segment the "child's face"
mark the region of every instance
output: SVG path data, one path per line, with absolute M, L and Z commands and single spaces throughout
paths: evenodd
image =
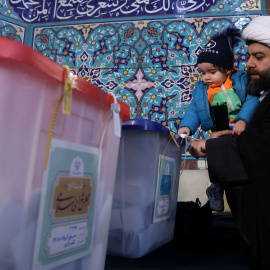
M 198 67 L 201 72 L 202 76 L 202 79 L 204 83 L 213 88 L 214 87 L 216 87 L 222 85 L 222 83 L 224 83 L 229 74 L 229 71 L 225 73 L 222 72 L 218 70 L 219 69 L 212 64 L 210 63 L 201 63 L 197 65 L 199 66 Z

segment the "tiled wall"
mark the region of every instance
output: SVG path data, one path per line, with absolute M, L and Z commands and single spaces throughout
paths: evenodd
M 222 18 L 211 17 L 203 19 L 195 19 L 156 21 L 135 21 L 123 23 L 91 24 L 47 27 L 34 27 L 33 47 L 48 57 L 62 65 L 68 65 L 72 71 L 107 92 L 114 93 L 116 97 L 129 104 L 131 109 L 131 118 L 144 118 L 159 122 L 176 131 L 187 107 L 192 98 L 192 92 L 195 82 L 201 78 L 195 65 L 198 54 L 211 35 L 233 23 L 240 25 L 242 17 Z M 245 45 L 240 43 L 236 50 L 237 56 L 235 66 L 242 68 L 245 60 Z
M 218 1 L 210 1 L 212 7 L 204 13 L 194 13 L 169 16 L 158 16 L 133 18 L 128 21 L 118 20 L 87 20 L 44 23 L 47 15 L 44 10 L 32 14 L 19 11 L 23 9 L 23 1 L 16 1 L 16 5 L 7 0 L 0 0 L 1 36 L 25 43 L 62 65 L 68 65 L 72 71 L 107 92 L 112 93 L 118 98 L 128 104 L 131 110 L 131 118 L 144 118 L 159 122 L 176 132 L 187 108 L 192 98 L 192 92 L 195 82 L 200 80 L 200 75 L 195 65 L 197 56 L 209 37 L 228 25 L 235 24 L 238 28 L 243 29 L 253 17 L 262 14 L 264 2 L 260 0 Z M 246 48 L 243 42 L 235 50 L 236 55 L 235 66 L 244 69 Z M 198 130 L 194 137 L 207 137 L 208 134 Z M 269 0 L 266 0 L 266 9 L 269 13 Z M 52 0 L 44 0 L 43 3 L 48 4 Z
M 3 37 L 9 39 L 15 40 L 24 44 L 25 38 L 26 27 L 23 26 L 15 23 L 7 22 L 9 21 L 0 20 L 0 37 Z

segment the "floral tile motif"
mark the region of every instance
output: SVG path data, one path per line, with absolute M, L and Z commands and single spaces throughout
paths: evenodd
M 8 0 L 0 0 L 0 12 L 1 16 L 12 19 L 19 21 L 23 21 L 20 17 L 14 10 L 14 9 L 10 4 Z M 15 1 L 10 1 L 13 2 Z
M 128 104 L 131 109 L 131 118 L 143 118 L 159 122 L 176 132 L 187 107 L 192 99 L 192 92 L 194 85 L 201 77 L 195 64 L 198 55 L 202 48 L 213 34 L 233 23 L 241 29 L 253 18 L 249 17 L 233 17 L 219 18 L 215 17 L 203 18 L 191 18 L 180 20 L 142 21 L 102 24 L 90 24 L 34 28 L 33 47 L 48 57 L 62 65 L 68 65 L 72 71 L 107 92 L 115 94 L 117 98 Z M 236 57 L 235 66 L 243 70 L 246 60 L 246 46 L 242 41 L 235 49 Z M 196 136 L 205 136 L 199 129 Z
M 14 40 L 19 42 L 24 43 L 25 31 L 26 29 L 23 27 L 0 19 L 0 37 L 5 37 L 3 38 Z

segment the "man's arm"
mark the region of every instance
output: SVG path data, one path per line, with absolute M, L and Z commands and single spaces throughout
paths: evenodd
M 211 133 L 211 139 L 205 140 L 196 140 L 188 137 L 189 143 L 190 141 L 189 151 L 195 158 L 203 157 L 207 156 L 208 168 L 209 176 L 211 182 L 216 183 L 224 183 L 237 184 L 249 181 L 247 174 L 241 162 L 240 157 L 236 148 L 236 137 L 230 134 L 233 132 L 229 130 L 222 131 Z
M 261 123 L 250 128 L 237 137 L 236 142 L 237 151 L 239 155 L 250 178 L 263 179 L 267 179 L 269 182 L 270 170 L 270 123 L 264 122 L 266 123 Z M 267 119 L 267 114 L 264 114 L 264 120 L 269 121 L 270 119 Z M 268 114 L 270 117 L 270 112 Z
M 206 156 L 206 139 L 195 139 L 191 137 L 188 136 L 187 139 L 190 143 L 188 150 L 191 155 L 196 158 L 205 158 Z M 232 131 L 230 130 L 222 130 L 224 131 L 212 132 L 209 138 L 211 139 L 220 137 L 228 134 L 232 134 Z
M 223 183 L 237 184 L 249 181 L 248 177 L 240 159 L 238 152 L 237 152 L 235 140 L 236 137 L 231 135 L 227 135 L 216 139 L 211 139 L 206 141 L 206 148 L 208 167 L 209 175 L 211 182 L 216 183 Z

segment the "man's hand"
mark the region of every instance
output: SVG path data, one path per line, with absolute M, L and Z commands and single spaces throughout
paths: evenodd
M 187 137 L 189 142 L 190 142 L 190 145 L 188 149 L 189 153 L 194 157 L 198 159 L 199 158 L 205 158 L 206 156 L 206 146 L 205 148 L 206 141 L 205 139 L 197 140 L 190 137 Z
M 222 131 L 214 132 L 210 134 L 209 139 L 217 138 L 225 135 L 232 134 L 233 134 L 233 131 L 229 130 L 224 130 Z
M 201 140 L 194 139 L 190 137 L 187 137 L 187 139 L 190 143 L 190 145 L 188 149 L 189 153 L 194 157 L 198 159 L 199 158 L 206 158 L 206 139 L 199 139 Z M 234 133 L 230 130 L 224 130 L 222 131 L 214 132 L 210 135 L 209 139 L 218 138 L 225 135 L 229 134 L 233 134 Z

